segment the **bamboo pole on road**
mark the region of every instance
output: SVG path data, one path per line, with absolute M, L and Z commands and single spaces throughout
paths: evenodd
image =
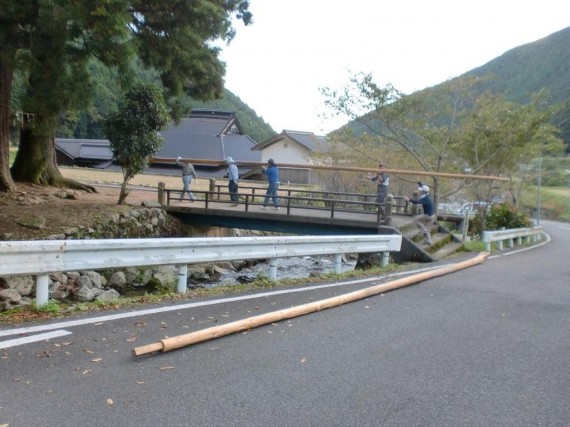
M 155 343 L 135 348 L 133 352 L 134 357 L 154 352 L 164 352 L 191 345 L 263 325 L 288 319 L 334 307 L 389 291 L 422 281 L 441 276 L 482 263 L 490 255 L 486 252 L 482 252 L 475 257 L 465 261 L 449 265 L 427 272 L 417 274 L 390 282 L 326 299 L 294 307 L 263 314 L 217 326 L 212 327 L 182 335 L 163 339 Z
M 482 180 L 508 181 L 508 178 L 493 176 L 465 174 L 437 172 L 391 169 L 385 168 L 381 170 L 388 173 L 404 175 L 425 176 L 433 176 L 447 178 L 475 179 Z M 346 171 L 375 173 L 380 170 L 376 168 L 366 168 L 331 165 L 318 165 L 300 164 L 278 163 L 278 167 L 289 168 L 293 168 L 319 170 Z M 187 158 L 182 160 L 192 163 L 194 165 L 224 166 L 225 162 L 217 160 L 201 159 L 195 159 Z M 251 162 L 236 162 L 236 166 L 251 167 L 255 168 L 267 165 L 265 163 Z M 176 163 L 176 159 L 168 158 L 161 158 L 155 157 L 150 159 L 150 163 Z

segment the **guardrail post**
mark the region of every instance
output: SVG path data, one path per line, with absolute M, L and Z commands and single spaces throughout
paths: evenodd
M 507 241 L 507 245 L 509 248 L 513 248 L 514 244 L 513 239 L 508 239 Z
M 491 247 L 490 236 L 489 232 L 485 231 L 483 231 L 482 240 L 485 244 L 485 251 L 489 253 L 491 253 Z
M 499 239 L 497 245 L 498 243 L 498 250 L 501 251 L 503 250 L 503 240 L 501 239 Z M 500 227 L 499 230 L 505 230 L 505 227 Z
M 182 264 L 184 265 L 178 265 L 178 274 L 177 293 L 183 294 L 187 292 L 187 273 L 188 269 L 186 264 Z
M 48 302 L 49 296 L 49 279 L 48 274 L 37 275 L 36 284 L 36 307 L 42 306 Z
M 276 271 L 277 273 L 277 260 L 276 258 L 272 258 L 269 262 L 269 279 L 273 281 L 275 281 L 277 276 Z
M 335 254 L 335 273 L 338 274 L 342 273 L 342 259 L 341 254 Z
M 381 263 L 381 267 L 384 268 L 388 266 L 389 262 L 389 252 L 383 252 L 382 254 Z

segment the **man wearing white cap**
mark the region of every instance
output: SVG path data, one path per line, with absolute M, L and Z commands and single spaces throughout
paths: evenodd
M 237 206 L 239 202 L 238 191 L 238 180 L 239 174 L 237 166 L 234 161 L 232 157 L 227 157 L 225 161 L 227 165 L 228 177 L 228 189 L 230 194 L 230 198 L 232 202 L 231 206 Z
M 432 244 L 430 232 L 435 220 L 435 214 L 432 200 L 429 191 L 429 186 L 419 183 L 418 191 L 421 196 L 417 199 L 411 199 L 407 196 L 404 196 L 404 199 L 414 204 L 421 204 L 423 208 L 423 214 L 414 216 L 413 220 L 422 233 L 426 244 L 430 245 Z

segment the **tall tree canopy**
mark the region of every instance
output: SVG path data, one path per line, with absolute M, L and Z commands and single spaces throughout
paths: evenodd
M 13 185 L 8 171 L 8 128 L 10 121 L 10 109 L 5 107 L 11 98 L 10 86 L 14 71 L 18 66 L 25 75 L 25 89 L 21 101 L 22 116 L 20 145 L 11 173 L 15 180 L 55 186 L 75 186 L 60 175 L 55 165 L 55 154 L 53 136 L 58 115 L 65 111 L 81 108 L 90 93 L 90 81 L 87 66 L 91 58 L 96 57 L 104 64 L 118 67 L 120 75 L 124 75 L 129 59 L 136 53 L 144 66 L 158 72 L 175 117 L 181 113 L 180 105 L 177 101 L 183 93 L 198 99 L 211 99 L 222 95 L 225 66 L 219 59 L 219 50 L 212 42 L 220 39 L 229 42 L 235 34 L 232 24 L 233 17 L 243 20 L 246 25 L 250 23 L 249 2 L 245 0 L 164 0 L 158 2 L 150 2 L 143 0 L 79 0 L 71 2 L 67 0 L 31 0 L 24 2 L 0 0 L 0 97 L 3 109 L 0 113 L 0 191 L 10 191 Z

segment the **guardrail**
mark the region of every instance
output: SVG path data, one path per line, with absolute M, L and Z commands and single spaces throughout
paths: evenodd
M 183 294 L 187 289 L 187 265 L 196 263 L 256 259 L 269 259 L 269 279 L 276 280 L 277 258 L 313 255 L 335 255 L 335 273 L 341 273 L 341 254 L 379 252 L 383 254 L 381 264 L 384 268 L 389 262 L 389 252 L 399 251 L 401 246 L 401 235 L 359 235 L 357 236 L 288 236 L 264 237 L 185 238 L 75 240 L 13 241 L 0 241 L 0 276 L 19 275 L 36 275 L 36 305 L 40 306 L 48 302 L 48 286 L 50 273 L 60 272 L 163 265 L 178 265 L 178 278 L 177 291 Z
M 485 244 L 485 250 L 490 253 L 491 251 L 491 242 L 497 242 L 499 250 L 503 250 L 503 242 L 507 240 L 507 247 L 512 248 L 514 244 L 514 240 L 516 239 L 518 245 L 522 244 L 524 238 L 528 243 L 540 240 L 543 230 L 541 226 L 536 226 L 538 227 L 510 229 L 490 231 L 483 231 L 482 240 Z

